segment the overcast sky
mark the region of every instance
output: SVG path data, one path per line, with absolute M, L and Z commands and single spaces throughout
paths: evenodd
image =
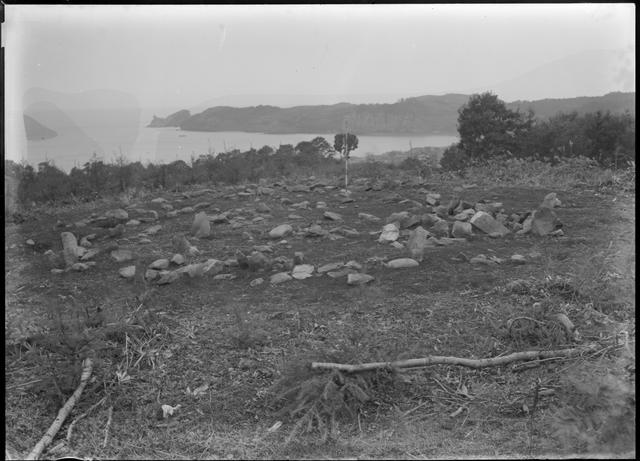
M 622 49 L 635 50 L 635 8 L 633 4 L 463 5 L 397 5 L 157 6 L 124 6 L 6 5 L 4 31 L 7 108 L 18 107 L 24 92 L 32 86 L 71 93 L 96 89 L 117 89 L 136 95 L 142 107 L 190 107 L 216 97 L 238 94 L 397 94 L 408 96 L 468 91 L 485 85 L 508 80 L 551 61 L 587 50 Z M 520 98 L 527 99 L 527 88 Z

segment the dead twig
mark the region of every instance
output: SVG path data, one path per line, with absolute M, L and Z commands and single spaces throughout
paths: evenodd
M 113 407 L 114 406 L 110 406 L 109 408 L 108 415 L 108 419 L 107 424 L 105 428 L 105 434 L 103 442 L 103 448 L 106 448 L 108 440 L 109 435 L 109 431 L 112 423 Z
M 558 350 L 549 350 L 527 351 L 514 353 L 506 356 L 481 359 L 474 359 L 446 356 L 431 356 L 423 358 L 403 360 L 392 362 L 378 362 L 358 364 L 357 365 L 320 362 L 311 362 L 310 368 L 316 370 L 324 369 L 327 370 L 337 370 L 349 373 L 354 373 L 389 368 L 419 368 L 439 364 L 457 365 L 477 369 L 487 367 L 499 366 L 516 361 L 537 360 L 560 356 L 565 357 L 569 357 L 578 356 L 586 352 L 593 352 L 597 347 L 594 343 L 586 346 L 574 348 Z
M 105 402 L 106 398 L 104 397 L 97 402 L 93 405 L 84 413 L 80 415 L 72 421 L 68 428 L 66 438 L 67 442 L 70 442 L 72 431 L 77 422 L 89 415 L 94 409 L 100 405 Z
M 53 439 L 57 433 L 72 409 L 79 399 L 91 375 L 93 368 L 93 363 L 90 358 L 86 358 L 83 362 L 83 366 L 80 383 L 78 387 L 67 401 L 64 406 L 60 409 L 56 418 L 45 434 L 26 458 L 28 460 L 36 460 L 42 453 L 44 449 Z

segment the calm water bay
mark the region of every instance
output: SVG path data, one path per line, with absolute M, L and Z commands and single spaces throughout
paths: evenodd
M 71 134 L 61 135 L 51 139 L 27 142 L 27 162 L 34 165 L 47 159 L 54 161 L 55 165 L 67 171 L 76 166 L 80 167 L 91 158 L 94 152 L 106 162 L 110 162 L 122 154 L 130 161 L 166 163 L 181 159 L 188 162 L 192 156 L 197 157 L 209 152 L 220 153 L 226 150 L 238 149 L 242 151 L 267 145 L 276 149 L 280 144 L 296 144 L 302 141 L 309 141 L 318 136 L 323 136 L 331 145 L 335 134 L 321 133 L 271 134 L 239 132 L 190 132 L 172 128 L 149 128 L 141 126 L 134 142 L 112 135 L 107 132 L 100 136 L 100 142 L 84 137 L 80 138 Z M 456 136 L 437 135 L 429 136 L 409 136 L 359 136 L 359 146 L 352 156 L 363 157 L 369 154 L 379 154 L 395 150 L 405 151 L 412 147 L 445 147 L 459 140 Z

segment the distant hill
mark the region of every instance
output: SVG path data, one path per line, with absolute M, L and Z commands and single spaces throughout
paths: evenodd
M 506 105 L 513 110 L 527 111 L 530 107 L 534 112 L 538 118 L 545 119 L 555 115 L 559 112 L 571 112 L 575 111 L 581 114 L 600 111 L 609 111 L 613 113 L 623 113 L 627 111 L 635 117 L 635 93 L 630 93 L 614 92 L 603 96 L 595 97 L 582 97 L 566 99 L 544 99 L 536 101 L 515 101 Z
M 57 136 L 57 132 L 46 127 L 33 118 L 27 115 L 23 115 L 24 119 L 25 131 L 27 139 L 33 141 L 49 139 Z
M 161 118 L 154 115 L 152 120 L 148 127 L 178 127 L 191 116 L 190 111 L 186 110 L 181 110 L 174 113 L 165 118 Z
M 240 108 L 225 106 L 212 107 L 187 118 L 178 126 L 184 131 L 238 131 L 276 134 L 299 133 L 336 133 L 342 131 L 346 119 L 349 131 L 361 135 L 398 135 L 409 134 L 432 135 L 456 135 L 458 111 L 469 99 L 469 95 L 459 94 L 446 94 L 438 96 L 422 96 L 403 99 L 391 104 L 358 104 L 342 103 L 331 105 L 301 106 L 286 108 L 265 105 Z M 561 99 L 548 99 L 536 101 L 518 101 L 507 104 L 509 108 L 524 111 L 531 107 L 539 118 L 547 118 L 561 111 L 565 112 L 576 111 L 582 113 L 600 110 L 621 113 L 627 110 L 635 116 L 635 93 L 610 93 L 604 96 Z M 171 116 L 186 112 L 181 111 Z

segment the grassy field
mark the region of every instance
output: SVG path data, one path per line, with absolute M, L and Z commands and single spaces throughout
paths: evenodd
M 151 198 L 162 196 L 177 209 L 208 201 L 208 215 L 231 210 L 230 217 L 245 216 L 245 225 L 214 224 L 212 239 L 189 239 L 202 252 L 195 260 L 234 258 L 238 249 L 250 254 L 253 245 L 272 245 L 271 258 L 304 252 L 304 263 L 319 265 L 356 260 L 376 280 L 358 288 L 324 275 L 272 285 L 268 277 L 278 271 L 256 272 L 234 266 L 223 269 L 234 278 L 215 280 L 209 274 L 164 285 L 119 277 L 118 269 L 132 263 L 117 263 L 106 251 L 95 257 L 96 265 L 86 271 L 53 274 L 45 250 L 61 251 L 60 232 L 66 229 L 81 237 L 97 230 L 93 228 L 53 228 L 58 220 L 67 224 L 126 205 L 116 199 L 31 213 L 23 223 L 5 225 L 6 442 L 23 457 L 37 443 L 79 381 L 81 358 L 94 358 L 94 376 L 45 456 L 52 458 L 68 455 L 98 459 L 399 458 L 547 457 L 551 455 L 635 455 L 635 192 L 589 187 L 543 189 L 523 186 L 497 187 L 482 184 L 466 187 L 459 181 L 390 186 L 378 192 L 354 186 L 350 203 L 344 203 L 337 187 L 322 187 L 296 194 L 276 185 L 272 196 L 237 195 L 251 186 L 217 188 L 198 196 L 167 192 L 135 200 L 130 206 L 158 210 L 162 230 L 141 243 L 138 232 L 154 223 L 127 229 L 121 238 L 103 240 L 98 246 L 133 250 L 138 268 L 174 254 L 172 236 L 190 230 L 194 213 L 171 217 Z M 423 215 L 426 191 L 440 193 L 444 205 L 455 196 L 472 203 L 484 200 L 501 202 L 507 214 L 535 209 L 548 192 L 557 192 L 563 206 L 556 210 L 564 226 L 564 237 L 508 236 L 494 240 L 476 230 L 470 240 L 427 249 L 419 268 L 389 269 L 379 261 L 408 256 L 407 250 L 377 243 L 377 235 L 389 214 L 402 211 Z M 594 343 L 594 352 L 575 357 L 478 369 L 439 364 L 406 372 L 387 369 L 355 376 L 309 370 L 310 361 L 353 363 L 397 360 L 438 355 L 472 358 L 496 357 L 520 351 L 569 348 Z M 317 222 L 326 230 L 343 224 L 359 231 L 343 238 L 309 238 L 296 231 Z M 514 253 L 525 256 L 526 264 L 471 265 L 468 259 L 481 254 L 508 260 Z M 283 242 L 270 240 L 266 232 L 284 222 L 295 229 Z M 564 313 L 580 333 L 569 339 L 555 317 Z M 343 223 L 326 221 L 317 201 L 343 216 Z M 383 218 L 379 224 L 357 218 L 362 211 Z M 162 418 L 161 405 L 181 406 L 170 417 Z M 308 210 L 283 204 L 283 197 L 294 203 L 309 200 Z M 75 426 L 67 441 L 68 423 L 90 410 Z M 258 201 L 270 207 L 271 213 L 256 213 Z M 250 282 L 260 276 L 266 281 L 253 287 Z

